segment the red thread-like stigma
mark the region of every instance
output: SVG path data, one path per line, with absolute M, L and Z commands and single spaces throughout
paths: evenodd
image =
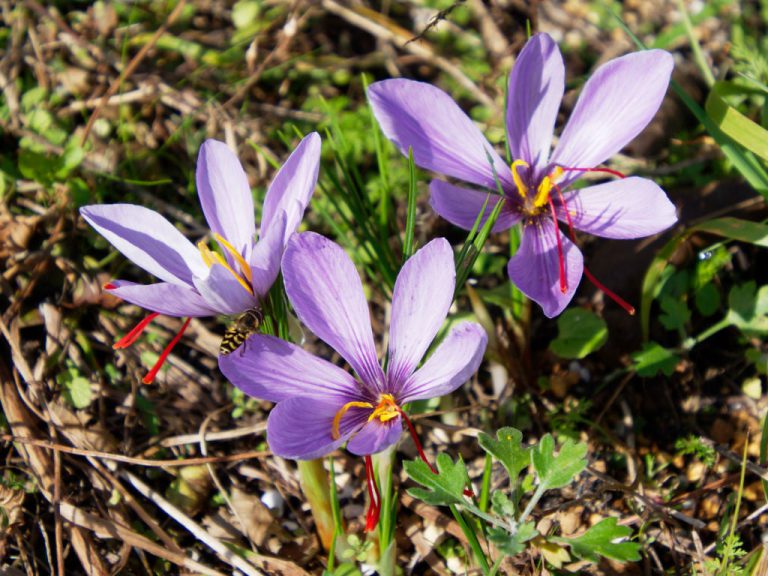
M 371 455 L 366 455 L 364 458 L 366 471 L 367 489 L 370 502 L 366 517 L 366 522 L 365 531 L 370 532 L 374 530 L 378 523 L 381 511 L 381 504 L 379 491 L 376 483 Z
M 612 175 L 623 179 L 626 178 L 626 175 L 619 171 L 607 168 L 590 168 L 572 167 L 558 166 L 564 171 L 572 171 L 588 173 L 604 173 Z
M 190 322 L 191 318 L 187 318 L 180 330 L 165 348 L 161 354 L 158 360 L 153 367 L 142 380 L 144 384 L 151 384 L 170 353 L 175 346 L 180 340 L 183 334 Z
M 568 291 L 564 254 L 557 217 L 556 210 L 553 200 L 550 196 L 548 201 L 552 215 L 557 245 L 559 269 L 560 281 L 560 291 L 564 294 Z
M 160 314 L 154 311 L 142 320 L 124 336 L 113 345 L 113 349 L 123 349 L 133 344 L 153 319 Z

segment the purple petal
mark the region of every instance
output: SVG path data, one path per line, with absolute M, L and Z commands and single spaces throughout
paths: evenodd
M 670 227 L 677 221 L 676 210 L 663 190 L 654 182 L 645 178 L 631 177 L 573 191 L 564 195 L 574 228 L 602 237 L 622 239 L 640 238 L 658 233 Z M 560 205 L 558 217 L 567 222 L 564 209 Z
M 118 250 L 134 263 L 156 277 L 172 284 L 191 287 L 193 276 L 206 273 L 206 268 L 199 252 L 189 240 L 167 220 L 156 212 L 141 206 L 128 204 L 87 205 L 79 210 L 83 218 L 113 245 Z
M 342 248 L 330 240 L 316 233 L 307 232 L 295 235 L 289 242 L 283 257 L 282 266 L 286 292 L 300 320 L 347 361 L 366 385 L 375 390 L 381 390 L 384 382 L 383 372 L 378 362 L 371 327 L 369 309 L 364 295 L 360 278 L 352 262 Z
M 108 283 L 115 288 L 105 288 L 105 291 L 142 308 L 168 316 L 179 317 L 202 317 L 215 315 L 219 312 L 210 306 L 196 291 L 191 288 L 168 283 L 159 283 L 144 285 L 122 280 L 115 280 Z
M 267 439 L 271 450 L 276 455 L 284 458 L 306 460 L 318 458 L 327 454 L 341 446 L 347 438 L 364 424 L 370 411 L 358 408 L 349 409 L 339 423 L 340 438 L 334 440 L 331 434 L 334 416 L 343 406 L 332 401 L 301 398 L 292 398 L 280 402 L 270 413 L 267 428 Z
M 478 324 L 471 322 L 460 324 L 452 330 L 420 369 L 411 376 L 401 391 L 397 401 L 403 404 L 417 400 L 426 399 L 442 396 L 452 392 L 468 380 L 477 370 L 483 358 L 487 342 L 487 336 L 484 329 Z
M 515 63 L 509 78 L 507 110 L 507 128 L 510 151 L 513 158 L 523 160 L 529 163 L 534 171 L 532 181 L 537 181 L 542 176 L 541 172 L 547 165 L 557 113 L 563 96 L 565 71 L 562 57 L 556 43 L 546 34 L 535 34 L 526 44 Z
M 448 94 L 430 84 L 402 79 L 393 79 L 373 83 L 368 90 L 368 97 L 374 113 L 384 134 L 395 143 L 405 157 L 412 146 L 415 163 L 424 168 L 495 190 L 496 186 L 491 163 L 495 166 L 498 177 L 506 189 L 515 189 L 509 168 L 471 120 L 459 107 Z
M 229 315 L 241 313 L 259 305 L 258 298 L 251 294 L 222 264 L 214 263 L 209 270 L 207 276 L 194 278 L 194 286 L 209 305 L 220 313 Z
M 395 390 L 413 373 L 446 317 L 452 301 L 456 276 L 452 250 L 448 242 L 441 237 L 430 242 L 415 253 L 404 265 L 397 278 L 393 294 L 389 344 L 387 377 L 390 390 Z
M 382 422 L 378 419 L 374 419 L 365 424 L 360 431 L 353 436 L 347 445 L 347 449 L 354 454 L 362 456 L 373 454 L 381 451 L 396 443 L 400 438 L 402 434 L 402 426 L 400 415 L 386 422 Z
M 482 192 L 456 186 L 440 180 L 435 179 L 430 182 L 430 203 L 432 207 L 439 215 L 455 225 L 466 230 L 471 230 L 487 198 L 486 210 L 479 226 L 483 225 L 492 212 L 499 198 L 497 194 Z M 500 232 L 506 230 L 519 221 L 520 217 L 511 207 L 511 201 L 507 199 L 492 230 L 494 232 Z
M 571 300 L 579 284 L 583 270 L 583 259 L 580 251 L 565 234 L 556 230 L 556 226 L 550 218 L 542 217 L 535 222 L 525 226 L 522 241 L 518 251 L 508 264 L 508 272 L 510 279 L 525 295 L 539 304 L 547 317 L 553 317 L 561 313 Z M 566 278 L 566 292 L 561 291 L 559 263 L 560 259 L 557 246 L 556 234 L 560 236 L 564 255 Z
M 304 212 L 315 189 L 318 176 L 320 162 L 321 140 L 319 135 L 314 132 L 305 137 L 282 166 L 269 187 L 264 201 L 261 228 L 261 236 L 265 235 L 281 213 L 286 212 L 287 218 L 284 241 L 287 242 L 289 236 L 295 232 L 303 217 Z
M 299 397 L 314 400 L 332 400 L 337 404 L 342 405 L 350 401 L 365 401 L 359 385 L 351 375 L 329 362 L 309 353 L 297 346 L 272 336 L 256 334 L 249 337 L 243 346 L 230 354 L 219 356 L 219 367 L 229 381 L 251 397 L 277 402 Z
M 586 83 L 550 161 L 566 167 L 580 167 L 587 168 L 597 166 L 619 151 L 640 133 L 651 120 L 660 106 L 666 92 L 673 67 L 673 57 L 663 50 L 650 50 L 631 54 L 612 60 L 599 68 Z M 578 177 L 579 173 L 573 173 L 561 182 L 562 188 Z
M 246 174 L 236 155 L 224 142 L 208 139 L 202 144 L 198 156 L 196 178 L 199 199 L 206 219 L 212 231 L 219 234 L 230 242 L 239 252 L 241 256 L 248 258 L 251 245 L 255 236 L 255 219 L 253 198 Z
M 284 249 L 284 242 L 286 229 L 287 215 L 282 211 L 279 216 L 273 219 L 273 223 L 265 233 L 262 228 L 262 235 L 258 242 L 253 249 L 250 262 L 252 279 L 251 284 L 256 294 L 263 297 L 267 294 L 277 278 Z

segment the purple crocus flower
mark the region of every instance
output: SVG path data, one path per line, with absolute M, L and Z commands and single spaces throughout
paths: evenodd
M 625 55 L 600 66 L 588 80 L 551 156 L 550 149 L 558 109 L 564 90 L 564 63 L 557 45 L 547 34 L 536 34 L 527 42 L 510 75 L 506 121 L 507 135 L 513 163 L 508 167 L 474 124 L 445 92 L 429 84 L 401 79 L 380 81 L 370 86 L 367 94 L 382 130 L 406 156 L 410 147 L 418 166 L 479 186 L 483 191 L 459 187 L 438 179 L 430 182 L 431 204 L 437 213 L 460 228 L 471 229 L 490 192 L 497 193 L 497 178 L 502 188 L 504 204 L 493 231 L 504 231 L 519 222 L 523 227 L 522 243 L 508 265 L 509 278 L 530 298 L 540 304 L 548 318 L 558 315 L 569 304 L 584 272 L 609 295 L 633 313 L 633 309 L 597 282 L 583 265 L 582 253 L 572 241 L 574 229 L 609 238 L 626 239 L 648 236 L 664 230 L 676 221 L 675 209 L 662 189 L 648 179 L 632 177 L 564 192 L 584 171 L 617 172 L 594 168 L 619 151 L 648 125 L 663 100 L 673 67 L 672 55 L 659 49 Z M 571 237 L 561 234 L 557 220 L 567 222 Z M 495 203 L 489 200 L 484 218 L 490 214 Z
M 159 314 L 188 319 L 144 381 L 151 382 L 173 346 L 178 342 L 191 317 L 238 314 L 258 307 L 276 279 L 285 245 L 298 226 L 315 187 L 318 174 L 321 142 L 317 132 L 305 137 L 278 172 L 268 189 L 264 202 L 259 237 L 257 242 L 253 199 L 246 175 L 237 157 L 224 142 L 206 140 L 199 151 L 196 175 L 197 189 L 203 212 L 221 252 L 213 252 L 203 240 L 195 246 L 172 224 L 157 212 L 139 205 L 117 204 L 84 206 L 80 211 L 85 220 L 131 261 L 162 281 L 146 285 L 123 280 L 113 280 L 105 286 L 106 291 L 153 312 L 114 346 L 119 349 L 133 343 L 150 321 Z
M 362 284 L 353 264 L 341 247 L 322 236 L 308 231 L 292 238 L 284 254 L 282 268 L 287 295 L 300 320 L 350 364 L 358 378 L 297 346 L 274 337 L 258 334 L 250 336 L 240 350 L 219 358 L 219 366 L 229 381 L 249 395 L 277 403 L 268 418 L 267 437 L 271 450 L 278 456 L 294 459 L 315 459 L 347 443 L 347 450 L 366 457 L 396 443 L 401 435 L 404 420 L 409 423 L 401 407 L 407 402 L 450 394 L 477 370 L 485 351 L 487 336 L 480 325 L 467 321 L 453 328 L 420 368 L 419 364 L 446 317 L 453 298 L 455 279 L 453 253 L 447 241 L 441 238 L 429 242 L 406 262 L 396 280 L 393 296 L 386 373 L 379 363 Z M 376 521 L 374 491 L 368 519 L 369 530 Z M 370 474 L 370 459 L 365 462 Z

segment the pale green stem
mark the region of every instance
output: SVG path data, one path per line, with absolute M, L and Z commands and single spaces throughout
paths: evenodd
M 330 486 L 327 473 L 323 465 L 323 459 L 314 459 L 316 460 L 298 461 L 298 466 L 301 488 L 309 504 L 322 545 L 325 550 L 330 550 L 334 539 L 334 529 L 333 506 L 330 494 Z

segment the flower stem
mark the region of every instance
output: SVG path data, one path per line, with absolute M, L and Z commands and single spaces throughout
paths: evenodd
M 380 557 L 378 571 L 381 576 L 394 576 L 394 560 L 396 552 L 394 534 L 394 530 L 396 523 L 396 492 L 393 485 L 393 466 L 395 453 L 394 446 L 374 455 L 373 454 L 374 468 L 380 485 L 381 512 L 378 532 Z
M 469 524 L 455 505 L 450 505 L 449 507 L 454 517 L 467 538 L 474 555 L 479 564 L 484 576 L 489 576 L 490 572 L 490 567 L 487 559 L 477 538 L 476 532 Z
M 327 551 L 331 548 L 334 537 L 335 527 L 329 480 L 321 459 L 298 461 L 298 468 L 301 488 L 308 501 L 322 545 Z

